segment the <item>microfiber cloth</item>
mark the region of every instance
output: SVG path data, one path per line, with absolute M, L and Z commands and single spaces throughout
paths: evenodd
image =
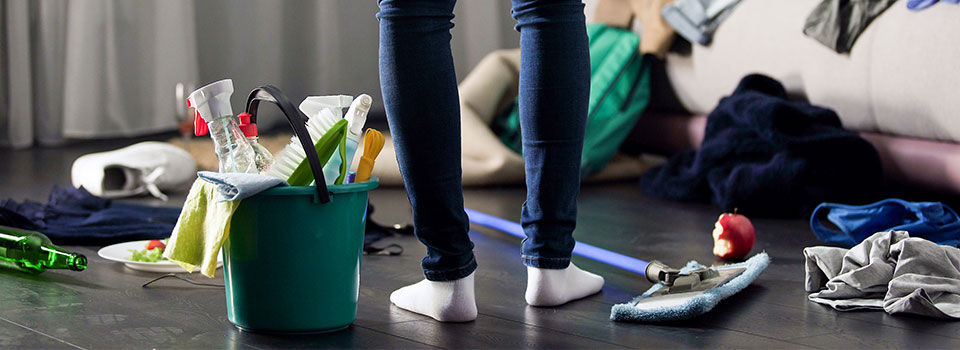
M 663 18 L 676 32 L 689 41 L 703 45 L 708 45 L 712 40 L 713 33 L 724 19 L 729 15 L 740 0 L 677 0 L 661 8 L 661 14 Z
M 869 236 L 881 231 L 900 230 L 908 231 L 912 237 L 923 238 L 939 244 L 954 246 L 960 245 L 960 216 L 951 208 L 939 202 L 910 202 L 899 199 L 891 198 L 867 205 L 856 206 L 831 203 L 822 203 L 816 208 L 811 216 L 810 226 L 816 236 L 822 241 L 830 243 L 838 243 L 849 247 L 858 244 Z M 824 219 L 836 226 L 839 230 L 830 229 L 823 225 Z
M 804 249 L 806 272 L 805 289 L 811 293 L 808 300 L 830 306 L 839 311 L 881 309 L 891 314 L 911 314 L 951 320 L 960 319 L 960 249 L 936 244 L 927 240 L 910 236 L 906 231 L 888 231 L 875 233 L 856 246 L 850 249 L 831 247 L 809 247 Z
M 180 208 L 170 207 L 158 207 L 123 203 L 94 196 L 83 188 L 53 186 L 46 204 L 27 200 L 20 202 L 10 199 L 0 200 L 0 225 L 8 226 L 41 232 L 49 237 L 56 245 L 104 245 L 134 240 L 161 239 L 169 236 L 180 212 Z
M 691 201 L 712 201 L 729 213 L 736 209 L 747 215 L 773 217 L 805 217 L 821 202 L 861 203 L 878 200 L 884 188 L 884 178 L 879 156 L 873 146 L 854 132 L 843 129 L 839 118 L 834 111 L 799 101 L 789 101 L 782 83 L 766 76 L 754 74 L 744 77 L 732 95 L 722 99 L 714 111 L 709 114 L 701 148 L 677 154 L 662 166 L 650 169 L 641 178 L 640 185 L 646 193 L 664 198 Z
M 258 174 L 240 173 L 225 173 L 206 171 L 201 171 L 197 173 L 200 178 L 217 185 L 218 201 L 236 201 L 244 199 L 271 188 L 279 186 L 289 186 L 284 180 L 270 176 Z
M 741 274 L 721 285 L 673 302 L 669 305 L 653 306 L 637 304 L 665 286 L 661 283 L 656 284 L 640 296 L 627 303 L 613 305 L 611 312 L 610 320 L 619 321 L 650 322 L 658 322 L 675 321 L 689 319 L 708 312 L 722 300 L 742 290 L 758 277 L 761 272 L 769 265 L 770 259 L 768 255 L 762 252 L 741 263 L 712 267 L 716 269 L 721 269 L 743 267 L 747 268 Z M 690 261 L 685 267 L 681 269 L 681 273 L 686 273 L 706 266 L 694 261 Z
M 217 256 L 228 236 L 232 216 L 241 201 L 216 201 L 215 198 L 218 194 L 218 186 L 205 180 L 198 178 L 193 184 L 187 196 L 183 209 L 165 249 L 163 256 L 179 264 L 188 271 L 192 271 L 199 266 L 202 274 L 208 277 L 213 277 L 217 267 Z

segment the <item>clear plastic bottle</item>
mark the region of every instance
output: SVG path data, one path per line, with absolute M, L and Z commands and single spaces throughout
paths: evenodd
M 196 112 L 195 123 L 195 135 L 200 136 L 209 133 L 214 143 L 215 149 L 219 162 L 219 172 L 259 173 L 255 161 L 255 153 L 253 148 L 239 128 L 237 121 L 233 114 L 230 99 L 233 92 L 232 80 L 225 79 L 207 85 L 191 93 L 187 100 L 188 106 L 194 108 Z
M 274 156 L 263 146 L 258 141 L 258 133 L 257 124 L 251 122 L 251 115 L 245 112 L 238 115 L 240 123 L 239 125 L 240 129 L 243 133 L 253 149 L 255 154 L 254 161 L 260 174 L 265 174 L 274 161 Z

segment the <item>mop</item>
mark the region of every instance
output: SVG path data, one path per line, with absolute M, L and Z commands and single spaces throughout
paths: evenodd
M 626 303 L 613 305 L 611 312 L 611 320 L 618 321 L 653 322 L 675 321 L 689 319 L 708 312 L 722 300 L 742 290 L 754 280 L 769 264 L 770 260 L 768 254 L 762 252 L 741 263 L 709 267 L 691 261 L 681 269 L 672 268 L 658 261 L 649 262 L 620 254 L 577 241 L 573 250 L 573 254 L 643 275 L 655 285 L 638 297 Z M 526 237 L 520 224 L 471 209 L 465 209 L 471 223 L 490 228 L 521 238 Z

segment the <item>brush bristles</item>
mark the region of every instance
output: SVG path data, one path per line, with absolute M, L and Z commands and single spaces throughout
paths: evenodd
M 276 156 L 274 162 L 268 170 L 267 175 L 289 181 L 289 178 L 306 158 L 306 154 L 298 137 L 293 135 L 290 143 L 285 146 Z M 332 114 L 326 114 L 322 113 L 315 117 L 309 118 L 306 124 L 306 128 L 311 139 L 311 143 L 315 145 L 320 139 L 339 119 Z

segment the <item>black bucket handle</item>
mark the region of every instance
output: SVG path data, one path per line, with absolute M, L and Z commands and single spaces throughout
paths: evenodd
M 246 104 L 246 113 L 250 114 L 251 123 L 256 123 L 256 116 L 260 101 L 266 101 L 277 105 L 288 121 L 289 124 L 300 141 L 305 153 L 316 183 L 316 193 L 320 203 L 326 203 L 330 201 L 330 196 L 326 184 L 322 170 L 322 165 L 305 125 L 308 119 L 303 113 L 299 111 L 277 87 L 270 85 L 265 85 L 256 88 L 250 92 Z

